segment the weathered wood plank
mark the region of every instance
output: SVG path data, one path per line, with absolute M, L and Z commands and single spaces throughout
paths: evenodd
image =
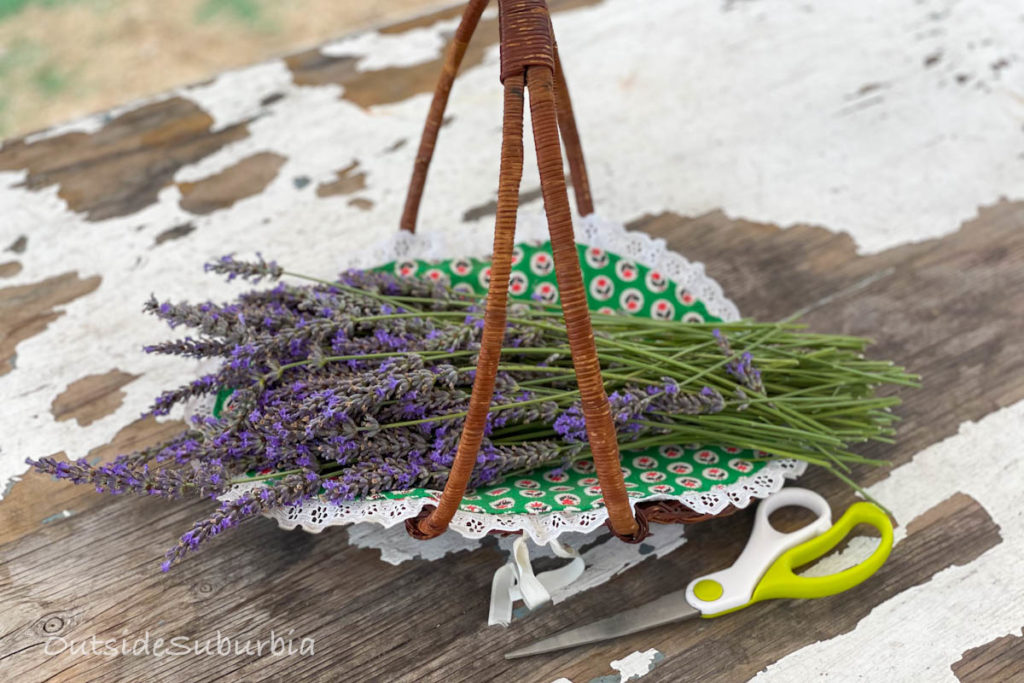
M 0 376 L 14 369 L 17 344 L 45 330 L 49 323 L 61 316 L 62 312 L 57 307 L 92 292 L 100 285 L 101 276 L 81 278 L 76 272 L 67 273 L 32 284 L 0 288 Z
M 338 667 L 362 680 L 482 680 L 503 675 L 515 680 L 552 680 L 568 671 L 573 681 L 604 673 L 610 660 L 634 649 L 655 646 L 669 657 L 657 673 L 670 681 L 682 675 L 725 675 L 724 680 L 744 680 L 769 658 L 851 628 L 874 605 L 950 565 L 964 563 L 1000 541 L 997 528 L 974 500 L 953 500 L 915 526 L 885 569 L 869 584 L 841 596 L 815 602 L 766 604 L 715 622 L 670 627 L 613 643 L 528 661 L 504 662 L 501 652 L 534 637 L 650 599 L 677 586 L 683 578 L 721 566 L 739 551 L 750 518 L 746 513 L 695 528 L 686 551 L 638 567 L 625 576 L 557 607 L 540 611 L 509 630 L 478 628 L 486 608 L 490 572 L 504 561 L 497 552 L 484 550 L 435 563 L 415 562 L 393 567 L 378 562 L 373 552 L 346 547 L 341 529 L 318 536 L 282 532 L 266 521 L 255 522 L 199 560 L 163 577 L 154 571 L 153 556 L 164 543 L 158 538 L 200 512 L 200 503 L 172 510 L 156 501 L 119 501 L 41 532 L 47 539 L 26 552 L 3 556 L 10 588 L 3 590 L 3 655 L 18 652 L 4 663 L 19 680 L 41 680 L 44 674 L 80 679 L 92 672 L 127 680 L 152 674 L 152 657 L 81 658 L 67 653 L 47 658 L 38 653 L 45 640 L 37 625 L 59 616 L 67 625 L 56 632 L 69 640 L 119 638 L 127 625 L 132 639 L 145 636 L 212 638 L 217 631 L 242 640 L 268 638 L 270 628 L 317 637 L 320 655 L 310 658 L 175 658 L 172 679 L 212 677 L 235 669 L 245 680 L 266 680 L 275 675 L 312 676 L 329 681 Z M 442 596 L 459 596 L 456 605 L 446 604 Z M 772 623 L 791 625 L 783 630 L 764 626 Z
M 0 148 L 0 170 L 28 171 L 24 185 L 33 190 L 57 184 L 58 194 L 72 210 L 85 213 L 89 220 L 95 221 L 132 214 L 156 202 L 159 192 L 171 184 L 177 171 L 248 135 L 247 125 L 243 123 L 214 131 L 212 117 L 194 102 L 181 98 L 172 98 L 146 104 L 115 117 L 96 133 L 73 132 L 32 142 L 23 139 L 7 141 Z
M 953 672 L 962 683 L 983 683 L 995 681 L 1015 681 L 1024 680 L 1024 637 L 1017 635 L 1007 635 L 965 652 L 962 658 L 952 665 Z
M 201 215 L 229 207 L 238 201 L 258 194 L 277 177 L 279 170 L 286 160 L 280 155 L 268 152 L 261 152 L 242 159 L 231 167 L 200 181 L 177 183 L 181 194 L 180 206 L 187 211 Z
M 40 528 L 104 504 L 105 499 L 86 487 L 69 487 L 65 483 L 46 477 L 29 474 L 12 485 L 1 503 L 3 524 L 0 524 L 0 549 L 5 544 Z M 91 450 L 85 457 L 91 462 L 112 460 L 118 454 L 131 452 L 166 440 L 180 433 L 185 424 L 175 420 L 159 422 L 152 418 L 143 418 L 135 421 L 119 430 L 110 443 Z M 63 457 L 64 453 L 60 450 L 55 456 Z
M 398 102 L 420 93 L 432 92 L 443 62 L 443 55 L 413 65 L 364 70 L 358 68 L 359 58 L 350 56 L 329 56 L 315 49 L 286 57 L 286 62 L 293 75 L 294 82 L 299 85 L 315 85 L 336 84 L 344 87 L 343 98 L 364 107 Z M 481 63 L 487 50 L 498 43 L 498 25 L 497 16 L 482 19 L 462 60 L 462 71 Z M 461 16 L 461 8 L 455 7 L 421 17 L 392 28 L 390 32 L 401 32 L 434 24 L 440 20 Z M 551 0 L 549 4 L 552 14 L 598 3 L 602 0 Z
M 188 222 L 174 226 L 162 231 L 154 237 L 154 246 L 158 246 L 166 242 L 183 238 L 195 231 L 196 227 L 193 223 Z
M 777 601 L 760 604 L 720 619 L 668 627 L 554 657 L 551 670 L 574 680 L 586 680 L 606 672 L 607 662 L 633 651 L 655 647 L 667 658 L 650 677 L 651 681 L 703 680 L 746 681 L 771 662 L 806 645 L 849 631 L 877 605 L 913 586 L 918 585 L 949 566 L 966 564 L 1001 541 L 998 529 L 983 508 L 967 496 L 960 495 L 944 502 L 913 523 L 906 538 L 896 546 L 890 560 L 869 582 L 840 595 L 813 601 Z M 589 616 L 611 614 L 625 607 L 640 604 L 674 588 L 689 578 L 728 564 L 719 547 L 727 538 L 733 558 L 741 551 L 749 518 L 730 530 L 723 530 L 725 519 L 693 529 L 686 550 L 672 554 L 657 571 L 644 574 L 645 586 L 630 582 L 631 590 L 619 600 L 616 588 L 610 584 L 580 598 L 591 602 L 584 612 Z M 524 627 L 516 643 L 529 642 L 535 635 Z M 553 616 L 557 629 L 572 625 L 563 617 Z
M 106 373 L 87 376 L 73 382 L 52 401 L 51 411 L 57 421 L 75 419 L 79 425 L 85 426 L 115 411 L 121 404 L 125 394 L 120 390 L 138 376 L 115 369 Z
M 7 261 L 0 263 L 0 278 L 12 277 L 18 274 L 22 269 L 21 263 L 17 261 Z
M 113 500 L 30 474 L 0 502 L 0 670 L 11 679 L 243 680 L 479 680 L 494 677 L 547 681 L 567 674 L 577 683 L 608 672 L 608 660 L 654 645 L 670 656 L 648 680 L 678 680 L 702 671 L 740 681 L 802 644 L 851 629 L 870 607 L 949 566 L 969 561 L 1000 542 L 1000 531 L 985 509 L 967 495 L 957 495 L 916 518 L 882 574 L 857 591 L 822 602 L 764 605 L 727 621 L 685 625 L 542 661 L 506 664 L 498 656 L 507 647 L 676 588 L 691 575 L 730 562 L 749 529 L 749 512 L 691 529 L 687 546 L 664 560 L 650 561 L 597 589 L 519 621 L 510 630 L 482 629 L 490 574 L 504 559 L 493 549 L 391 568 L 378 561 L 376 552 L 349 547 L 340 529 L 317 537 L 279 531 L 266 521 L 257 522 L 166 576 L 155 574 L 160 552 L 209 504 L 169 505 L 156 501 Z M 903 392 L 905 424 L 896 448 L 873 446 L 865 451 L 901 463 L 969 421 L 1024 398 L 1024 371 L 1018 365 L 1024 327 L 1024 206 L 1005 201 L 983 211 L 957 234 L 866 256 L 857 255 L 851 238 L 807 225 L 783 230 L 714 213 L 690 219 L 668 214 L 636 222 L 691 258 L 703 261 L 745 313 L 770 320 L 805 308 L 812 328 L 872 334 L 880 341 L 872 354 L 893 358 L 926 375 L 925 391 Z M 25 187 L 38 190 L 55 185 L 70 208 L 89 220 L 126 216 L 160 204 L 157 194 L 174 184 L 177 173 L 251 135 L 249 113 L 233 115 L 224 128 L 218 115 L 184 96 L 151 103 L 106 121 L 97 131 L 8 143 L 0 149 L 0 168 L 26 173 Z M 265 638 L 277 624 L 317 638 L 316 657 L 46 657 L 38 645 L 49 633 L 71 637 L 170 636 Z M 237 172 L 242 155 L 269 148 L 295 162 L 310 149 L 278 147 L 264 126 L 259 141 L 247 139 L 239 156 L 224 155 L 205 179 L 192 172 L 183 188 L 202 192 L 201 202 L 164 193 L 170 208 L 143 247 L 216 234 L 218 214 L 272 182 Z M 313 49 L 287 62 L 294 83 L 341 85 L 341 98 L 365 107 L 401 101 L 432 88 L 440 60 L 360 72 L 355 57 L 329 57 Z M 362 210 L 390 200 L 378 185 L 383 167 L 364 154 L 360 166 L 331 179 L 303 168 L 328 195 L 367 190 L 347 203 Z M 999 640 L 968 652 L 953 670 L 966 679 L 1014 677 L 1020 638 Z M 10 290 L 0 290 L 0 332 L 11 319 L 34 335 L 66 300 L 3 307 Z M 103 458 L 168 436 L 181 426 L 144 421 L 125 426 L 111 446 L 89 454 Z M 652 95 L 635 87 L 637 74 L 601 74 L 605 98 Z M 840 507 L 853 499 L 848 490 L 819 471 L 803 480 Z M 42 278 L 38 255 L 0 264 L 0 276 Z M 485 21 L 465 63 L 478 63 L 497 38 L 493 21 Z M 740 204 L 733 195 L 723 208 L 746 215 L 781 215 L 776 204 Z M 467 221 L 494 212 L 480 189 L 466 192 Z M 859 217 L 840 211 L 847 227 L 872 214 L 891 222 L 895 206 L 880 201 Z M 933 73 L 954 68 L 955 55 L 930 53 L 921 68 Z M 409 146 L 417 129 L 379 140 L 386 153 Z M 665 158 L 711 161 L 694 148 L 667 145 Z M 394 28 L 398 33 L 458 15 L 457 7 Z M 895 84 L 874 82 L 850 91 L 875 101 Z M 3 240 L 15 254 L 25 253 L 27 227 L 19 227 Z M 622 131 L 618 146 L 641 150 L 654 139 Z M 294 94 L 267 90 L 260 105 L 289 105 Z M 961 214 L 947 206 L 933 235 L 949 228 Z M 983 190 L 965 197 L 996 196 L 994 179 L 974 179 Z M 747 177 L 739 185 L 770 195 L 774 186 Z M 820 215 L 820 204 L 799 202 L 799 216 Z M 876 483 L 887 471 L 860 470 L 858 480 Z M 46 299 L 54 277 L 28 287 Z M 669 102 L 672 116 L 689 113 L 682 97 Z M 554 9 L 596 4 L 593 0 L 551 2 Z M 623 162 L 599 144 L 599 163 Z M 764 136 L 738 126 L 741 144 Z M 926 195 L 951 190 L 949 175 Z M 179 207 L 202 214 L 193 222 L 176 212 Z M 694 206 L 714 206 L 698 188 Z M 692 130 L 665 128 L 681 138 L 693 138 Z M 1005 160 L 984 166 L 1002 169 L 1013 182 Z M 0 334 L 0 375 L 7 339 Z M 33 250 L 47 248 L 46 241 L 33 236 Z M 1002 67 L 1001 88 L 1014 73 Z M 857 169 L 873 168 L 848 154 Z M 664 174 L 670 166 L 642 168 Z M 721 169 L 708 182 L 717 188 Z M 857 98 L 849 107 L 872 104 Z
M 325 197 L 339 195 L 345 195 L 353 193 L 366 188 L 366 176 L 365 172 L 358 170 L 359 165 L 358 162 L 353 162 L 337 172 L 337 179 L 331 182 L 318 185 L 316 192 L 318 197 Z

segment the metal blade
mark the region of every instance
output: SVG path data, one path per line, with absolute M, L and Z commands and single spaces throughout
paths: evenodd
M 652 602 L 620 613 L 584 626 L 566 630 L 548 638 L 536 642 L 528 646 L 505 654 L 506 659 L 516 658 L 551 652 L 619 637 L 663 625 L 677 622 L 700 615 L 699 611 L 694 608 L 687 602 L 684 589 L 667 594 Z

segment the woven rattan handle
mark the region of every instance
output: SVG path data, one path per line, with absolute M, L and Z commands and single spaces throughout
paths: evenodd
M 556 112 L 554 44 L 547 5 L 544 0 L 499 0 L 504 108 L 501 160 L 493 257 L 479 358 L 467 415 L 451 471 L 436 508 L 406 524 L 410 534 L 424 539 L 438 535 L 446 529 L 466 490 L 484 434 L 507 322 L 507 300 L 523 161 L 523 125 L 525 90 L 529 89 L 531 118 L 542 188 L 565 324 L 581 397 L 587 433 L 612 531 L 625 540 L 638 541 L 647 533 L 646 524 L 638 524 L 630 506 L 620 466 L 618 444 L 608 400 L 604 390 L 570 214 Z
M 410 232 L 415 231 L 426 180 L 452 87 L 471 39 L 490 0 L 471 0 L 466 7 L 458 27 L 448 47 L 421 136 L 420 143 L 414 163 L 400 224 L 401 229 Z M 555 43 L 553 51 L 556 89 L 558 122 L 565 145 L 578 210 L 581 216 L 593 213 L 593 202 L 591 196 L 589 180 L 567 85 Z

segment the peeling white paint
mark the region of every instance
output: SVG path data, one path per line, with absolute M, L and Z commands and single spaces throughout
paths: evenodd
M 374 31 L 359 34 L 329 43 L 320 48 L 320 52 L 325 56 L 337 58 L 350 57 L 359 58 L 357 69 L 361 71 L 381 70 L 386 68 L 412 66 L 436 59 L 442 54 L 447 43 L 446 37 L 452 33 L 459 23 L 458 18 L 438 22 L 428 27 L 418 27 L 400 34 L 384 34 Z
M 24 139 L 27 144 L 32 144 L 47 139 L 71 133 L 79 133 L 92 134 L 99 130 L 112 118 L 109 111 L 99 114 L 90 115 L 65 123 L 56 125 L 46 129 L 29 134 Z
M 403 524 L 387 528 L 371 523 L 363 523 L 348 527 L 348 543 L 357 547 L 379 549 L 381 560 L 393 565 L 398 565 L 404 562 L 417 559 L 424 560 L 436 560 L 451 554 L 467 550 L 477 550 L 481 544 L 481 539 L 468 539 L 456 533 L 447 533 L 432 539 L 423 541 L 414 539 L 408 535 Z
M 575 595 L 599 586 L 643 561 L 662 557 L 681 547 L 686 541 L 684 536 L 685 530 L 682 525 L 653 525 L 650 536 L 641 544 L 624 544 L 613 538 L 585 551 L 582 555 L 586 565 L 586 569 L 580 579 L 552 594 L 552 603 L 557 604 Z M 559 539 L 575 548 L 579 548 L 584 543 L 583 539 L 576 540 L 577 534 L 567 534 Z M 545 554 L 539 551 L 538 556 Z
M 356 68 L 360 71 L 371 71 L 414 66 L 434 60 L 443 55 L 447 45 L 459 23 L 459 17 L 435 21 L 432 25 L 412 28 L 400 34 L 371 31 L 348 36 L 326 44 L 320 48 L 320 53 L 332 58 L 358 57 Z M 482 15 L 483 20 L 497 18 L 497 9 L 492 5 Z
M 191 100 L 214 118 L 212 130 L 217 131 L 255 117 L 263 110 L 262 100 L 269 96 L 294 90 L 291 72 L 283 61 L 277 60 L 245 68 L 224 72 L 206 84 L 192 86 L 177 90 L 176 94 Z
M 959 433 L 917 454 L 913 461 L 895 470 L 889 478 L 870 488 L 869 492 L 889 506 L 905 535 L 905 524 L 959 491 L 976 498 L 999 527 L 1003 541 L 971 564 L 946 568 L 925 583 L 905 591 L 875 608 L 849 633 L 804 648 L 785 657 L 758 676 L 756 680 L 801 682 L 813 677 L 836 681 L 872 680 L 899 681 L 956 681 L 950 666 L 961 658 L 963 652 L 1005 635 L 1021 633 L 1021 617 L 1024 612 L 1024 573 L 1020 569 L 1024 556 L 1024 494 L 1019 482 L 1024 481 L 1024 401 L 979 420 L 962 424 Z
M 656 667 L 658 662 L 664 659 L 664 655 L 656 649 L 652 648 L 642 652 L 636 651 L 621 660 L 615 660 L 610 663 L 611 668 L 619 672 L 622 683 L 639 679 L 645 676 Z
M 856 565 L 868 557 L 878 546 L 880 539 L 876 537 L 862 536 L 857 536 L 849 540 L 846 547 L 841 550 L 828 555 L 804 570 L 797 572 L 800 576 L 811 577 L 825 576 L 837 573 Z M 894 536 L 896 543 L 906 535 L 905 526 L 894 530 Z

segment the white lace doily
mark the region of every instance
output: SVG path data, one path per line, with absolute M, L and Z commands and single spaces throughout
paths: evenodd
M 739 319 L 738 309 L 724 294 L 719 284 L 706 274 L 702 263 L 689 261 L 668 248 L 664 240 L 626 229 L 622 224 L 592 215 L 575 221 L 576 242 L 606 250 L 658 271 L 700 298 L 710 313 L 728 322 Z M 441 260 L 459 256 L 486 257 L 492 250 L 491 234 L 477 226 L 465 225 L 445 233 L 409 233 L 399 230 L 389 239 L 369 250 L 349 256 L 342 268 L 370 268 L 398 260 Z M 381 499 L 332 504 L 315 501 L 266 513 L 285 529 L 301 528 L 316 534 L 328 527 L 365 522 L 391 527 L 419 514 L 425 505 L 435 504 L 434 498 Z M 487 514 L 457 510 L 448 528 L 467 538 L 480 538 L 492 531 L 521 532 L 539 544 L 546 544 L 565 532 L 589 532 L 603 525 L 608 519 L 607 508 L 575 512 L 560 511 L 538 514 Z M 806 462 L 780 459 L 770 461 L 757 473 L 705 492 L 690 492 L 673 496 L 659 494 L 629 499 L 632 506 L 640 502 L 659 500 L 677 500 L 699 514 L 717 514 L 731 504 L 742 509 L 754 499 L 762 499 L 781 488 L 786 479 L 794 479 L 804 473 Z M 521 214 L 517 226 L 517 242 L 546 241 L 548 237 L 546 219 L 543 214 Z M 237 485 L 221 499 L 232 499 L 261 483 Z M 198 406 L 194 409 L 208 410 L 211 406 Z
M 277 509 L 265 515 L 276 520 L 281 528 L 288 529 L 300 528 L 317 534 L 327 527 L 365 522 L 391 527 L 419 514 L 424 506 L 437 503 L 433 498 L 406 498 L 351 501 L 338 505 L 311 501 L 303 505 Z M 467 538 L 480 538 L 492 531 L 522 532 L 538 544 L 547 544 L 565 532 L 590 532 L 603 525 L 608 519 L 608 508 L 600 508 L 578 512 L 558 511 L 542 514 L 485 514 L 457 510 L 448 528 Z M 805 471 L 806 462 L 791 460 L 772 460 L 756 474 L 742 478 L 733 484 L 703 492 L 690 492 L 676 496 L 656 495 L 630 499 L 631 507 L 640 502 L 662 500 L 677 500 L 700 514 L 717 514 L 731 504 L 742 509 L 754 499 L 762 499 L 782 488 L 786 479 L 794 479 Z M 236 486 L 227 496 L 235 497 L 260 483 Z

